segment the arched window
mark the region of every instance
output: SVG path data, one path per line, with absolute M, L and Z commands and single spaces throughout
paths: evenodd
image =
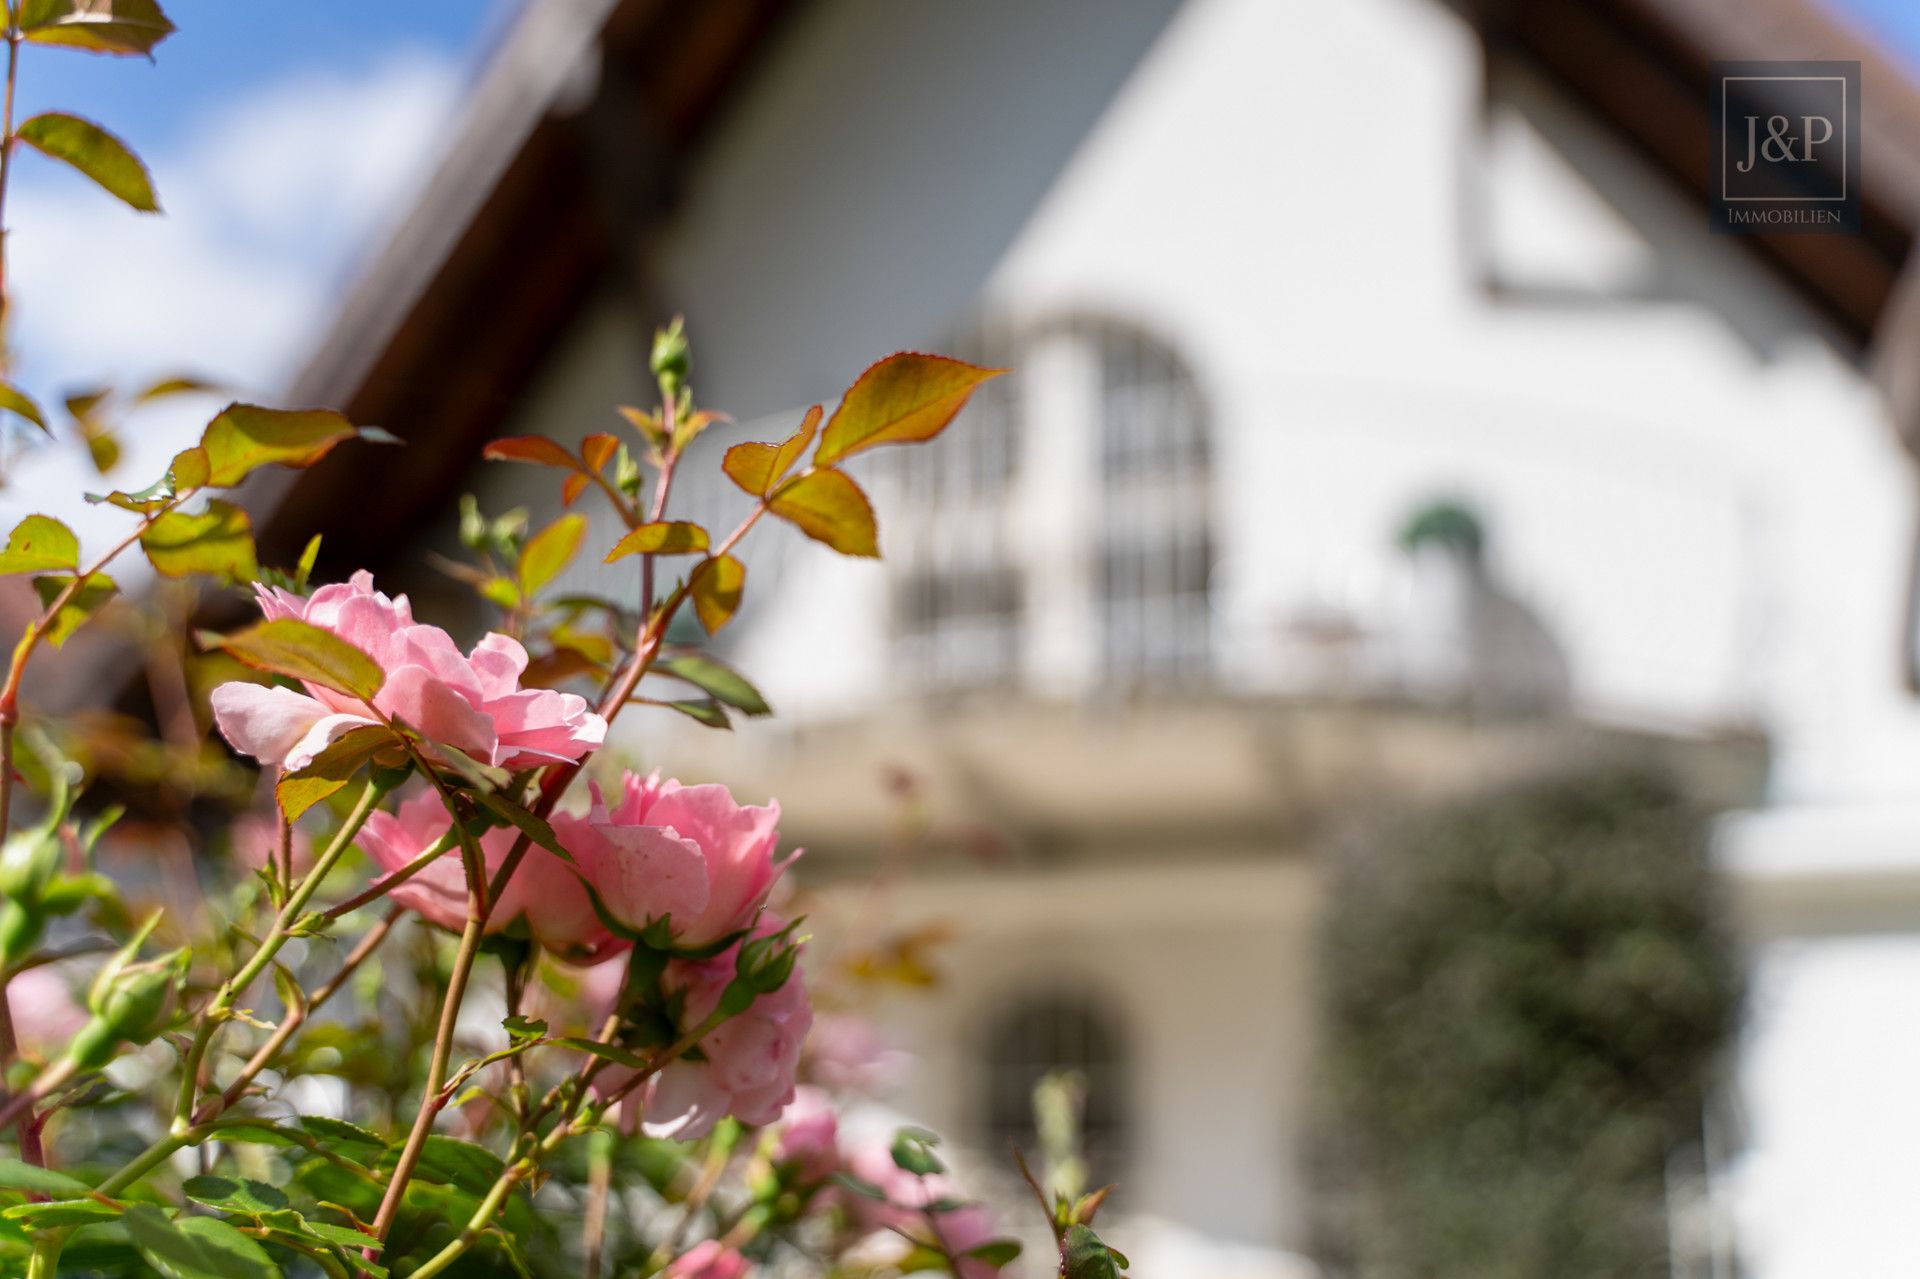
M 1079 992 L 1049 992 L 1017 1000 L 991 1025 L 986 1040 L 985 1136 L 988 1148 L 1004 1158 L 1012 1142 L 1031 1158 L 1037 1146 L 1033 1102 L 1034 1086 L 1051 1071 L 1073 1071 L 1085 1080 L 1082 1145 L 1092 1187 L 1119 1180 L 1127 1140 L 1127 1072 L 1123 1039 L 1113 1020 L 1093 998 Z
M 895 470 L 897 508 L 904 517 L 890 526 L 888 556 L 894 565 L 893 613 L 897 661 L 908 685 L 927 692 L 1001 686 L 1016 676 L 1020 652 L 1023 586 L 1010 552 L 1008 499 L 1019 461 L 1020 378 L 1017 370 L 981 385 L 952 427 L 926 446 L 888 451 Z M 1003 333 L 979 324 L 949 345 L 955 355 L 978 364 L 1005 366 L 1015 363 Z
M 1173 353 L 1134 329 L 1102 325 L 1095 336 L 1100 367 L 1100 452 L 1103 489 L 1095 586 L 1108 680 L 1124 685 L 1196 682 L 1205 678 L 1210 664 L 1211 616 L 1208 591 L 1214 556 L 1210 525 L 1210 450 L 1204 405 L 1191 375 Z

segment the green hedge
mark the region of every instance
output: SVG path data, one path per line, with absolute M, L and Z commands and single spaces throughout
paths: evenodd
M 1475 1279 L 1559 1279 L 1668 1273 L 1664 1169 L 1673 1150 L 1697 1142 L 1708 1077 L 1737 1027 L 1740 995 L 1735 957 L 1718 915 L 1703 818 L 1663 779 L 1616 771 L 1557 781 L 1478 801 L 1360 846 L 1336 865 L 1321 968 L 1328 1023 L 1324 1065 L 1330 1101 L 1324 1258 L 1334 1274 Z

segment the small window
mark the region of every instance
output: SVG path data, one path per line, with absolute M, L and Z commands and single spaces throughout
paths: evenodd
M 1136 331 L 1112 326 L 1099 329 L 1097 340 L 1101 372 L 1101 452 L 1104 489 L 1095 592 L 1102 615 L 1105 658 L 1109 680 L 1120 685 L 1188 683 L 1204 680 L 1210 666 L 1211 624 L 1209 585 L 1214 558 L 1210 521 L 1210 449 L 1202 400 L 1191 376 L 1173 353 Z
M 1111 1017 L 1091 998 L 1081 993 L 1049 993 L 1021 999 L 994 1024 L 987 1038 L 986 1137 L 988 1148 L 1005 1158 L 1012 1143 L 1030 1156 L 1037 1147 L 1032 1095 L 1036 1084 L 1051 1071 L 1073 1071 L 1084 1077 L 1086 1088 L 1082 1127 L 1082 1145 L 1092 1187 L 1119 1180 L 1126 1146 L 1127 1073 L 1122 1039 Z

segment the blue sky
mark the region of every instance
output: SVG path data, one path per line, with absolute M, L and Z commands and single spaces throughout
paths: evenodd
M 1821 0 L 1827 8 L 1840 16 L 1856 29 L 1874 38 L 1916 78 L 1920 80 L 1920 4 L 1913 0 Z M 1862 94 L 1872 94 L 1871 86 L 1863 85 Z
M 159 46 L 152 62 L 27 45 L 22 52 L 17 117 L 56 108 L 92 118 L 133 146 L 148 164 L 164 215 L 137 215 L 65 167 L 22 150 L 5 207 L 11 301 L 7 375 L 38 398 L 65 433 L 58 405 L 67 394 L 105 384 L 126 388 L 180 372 L 210 378 L 246 399 L 277 399 L 320 337 L 344 286 L 437 160 L 467 86 L 518 7 L 518 0 L 162 0 L 179 31 Z M 219 402 L 165 401 L 148 408 L 122 434 L 124 458 L 106 478 L 95 473 L 78 447 L 42 448 L 9 470 L 0 515 L 27 501 L 67 519 L 87 542 L 114 518 L 109 509 L 79 503 L 81 490 L 148 484 Z
M 398 50 L 413 49 L 471 66 L 490 46 L 515 6 L 512 0 L 166 0 L 165 8 L 179 30 L 158 48 L 153 62 L 29 48 L 23 58 L 20 91 L 26 113 L 56 107 L 89 116 L 139 149 L 170 145 L 207 114 L 268 83 L 315 69 L 362 75 Z

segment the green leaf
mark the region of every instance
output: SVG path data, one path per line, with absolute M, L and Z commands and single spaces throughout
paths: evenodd
M 20 9 L 20 27 L 28 40 L 41 44 L 70 46 L 94 52 L 125 56 L 147 54 L 176 29 L 153 0 L 23 0 Z
M 693 571 L 689 587 L 699 621 L 709 634 L 715 633 L 725 625 L 737 610 L 744 586 L 745 568 L 739 560 L 729 554 L 702 561 Z
M 49 157 L 68 163 L 117 198 L 140 212 L 159 212 L 148 171 L 139 159 L 122 141 L 90 121 L 64 113 L 50 112 L 32 117 L 19 126 L 18 137 Z
M 675 710 L 707 726 L 722 729 L 731 729 L 731 722 L 724 708 L 716 701 L 710 698 L 679 700 L 637 699 L 636 701 Z
M 43 413 L 36 402 L 9 382 L 0 379 L 0 409 L 9 411 L 27 420 L 45 432 L 51 434 Z
M 695 686 L 722 702 L 752 716 L 771 714 L 771 709 L 755 687 L 736 671 L 707 654 L 694 649 L 673 650 L 653 665 L 654 671 L 670 675 Z
M 353 729 L 333 742 L 300 771 L 283 776 L 276 786 L 276 797 L 288 822 L 296 820 L 315 804 L 344 788 L 361 767 L 385 751 L 401 749 L 398 738 L 382 726 L 368 725 Z
M 232 487 L 261 465 L 276 463 L 299 470 L 321 459 L 336 444 L 358 434 L 350 422 L 340 414 L 325 410 L 287 411 L 235 403 L 223 410 L 207 427 L 200 442 L 209 462 L 208 484 L 215 487 Z
M 279 1271 L 259 1244 L 225 1222 L 206 1217 L 188 1217 L 173 1222 L 151 1204 L 134 1204 L 121 1217 L 131 1237 L 147 1261 L 171 1279 L 279 1279 Z
M 518 584 L 523 594 L 530 597 L 560 574 L 577 552 L 585 533 L 587 522 L 581 515 L 564 515 L 528 540 L 520 554 L 517 567 Z
M 139 538 L 154 568 L 164 576 L 179 578 L 193 574 L 213 575 L 235 584 L 253 581 L 259 573 L 251 530 L 251 521 L 246 511 L 228 502 L 210 501 L 204 513 L 190 514 L 175 510 L 160 514 Z
M 206 451 L 203 447 L 196 445 L 177 454 L 170 464 L 167 476 L 163 482 L 172 494 L 183 494 L 205 486 L 211 473 L 211 465 Z
M 571 853 L 561 845 L 556 834 L 548 822 L 501 795 L 488 791 L 477 791 L 473 797 L 490 811 L 531 837 L 533 841 L 565 862 L 573 863 L 575 859 Z
M 1017 1240 L 1001 1238 L 988 1241 L 965 1250 L 961 1255 L 980 1260 L 993 1267 L 1000 1268 L 1009 1265 L 1021 1255 L 1024 1246 Z
M 553 1042 L 608 1061 L 615 1064 L 635 1069 L 645 1069 L 648 1063 L 631 1052 L 613 1045 L 583 1038 L 569 1037 L 557 1039 Z
M 57 649 L 108 600 L 117 592 L 117 584 L 105 573 L 94 573 L 62 607 L 45 632 L 47 640 Z M 70 575 L 35 577 L 32 582 L 44 608 L 48 608 L 75 579 Z
M 1005 371 L 982 368 L 940 356 L 904 352 L 889 356 L 867 369 L 844 396 L 821 435 L 813 465 L 823 467 L 865 449 L 884 444 L 918 442 L 933 438 L 951 421 L 980 383 Z
M 844 554 L 862 557 L 878 557 L 877 528 L 871 505 L 857 484 L 843 472 L 833 469 L 813 470 L 783 484 L 769 500 L 767 509 L 791 522 L 804 533 Z
M 323 1222 L 305 1221 L 305 1229 L 317 1237 L 338 1247 L 355 1249 L 370 1248 L 380 1251 L 384 1246 L 382 1241 L 372 1236 L 348 1227 L 338 1226 Z
M 501 768 L 483 763 L 457 748 L 417 734 L 443 765 L 458 775 L 472 791 L 478 794 L 486 794 L 508 786 L 512 776 Z
M 200 632 L 201 643 L 220 647 L 248 666 L 320 685 L 370 703 L 386 680 L 382 669 L 367 653 L 331 632 L 295 618 L 276 618 L 229 636 Z
M 386 1151 L 388 1143 L 370 1131 L 346 1121 L 323 1116 L 304 1115 L 299 1117 L 300 1125 L 324 1147 L 337 1153 L 342 1153 L 342 1147 L 349 1149 L 364 1148 L 372 1152 Z M 348 1154 L 345 1157 L 359 1159 L 356 1155 Z
M 6 549 L 0 553 L 0 575 L 62 569 L 77 570 L 79 550 L 77 538 L 62 522 L 44 515 L 27 515 L 11 532 Z
M 512 1041 L 519 1042 L 541 1038 L 547 1033 L 548 1025 L 544 1020 L 533 1020 L 521 1015 L 514 1015 L 503 1020 L 502 1025 Z
M 842 1171 L 835 1174 L 833 1180 L 845 1188 L 865 1198 L 884 1203 L 887 1199 L 886 1192 L 881 1188 L 850 1173 Z
M 499 1157 L 479 1146 L 436 1134 L 427 1137 L 414 1173 L 414 1178 L 451 1185 L 472 1195 L 484 1197 L 504 1171 L 505 1165 Z M 392 1147 L 382 1159 L 377 1169 L 383 1176 L 390 1175 L 397 1165 L 400 1149 Z
M 28 1230 L 43 1230 L 117 1219 L 120 1215 L 121 1209 L 93 1199 L 78 1199 L 43 1203 L 31 1203 L 18 1205 L 5 1209 L 0 1215 L 20 1222 Z
M 730 448 L 723 459 L 723 470 L 738 486 L 755 497 L 763 497 L 780 482 L 812 441 L 822 413 L 817 405 L 808 410 L 798 430 L 781 444 L 743 443 Z
M 931 1151 L 939 1142 L 938 1136 L 923 1129 L 904 1127 L 897 1131 L 890 1152 L 895 1165 L 905 1171 L 921 1177 L 945 1172 L 945 1164 Z
M 189 375 L 175 375 L 155 381 L 134 396 L 134 403 L 145 403 L 155 399 L 179 394 L 219 392 L 222 388 L 217 384 Z
M 62 1173 L 36 1167 L 16 1159 L 0 1158 L 0 1189 L 20 1190 L 57 1196 L 67 1199 L 91 1197 L 92 1189 L 84 1183 Z
M 622 537 L 609 552 L 604 562 L 609 563 L 633 554 L 679 554 L 705 551 L 709 545 L 709 537 L 705 529 L 696 524 L 682 521 L 660 521 L 639 526 Z
M 182 1191 L 186 1196 L 199 1202 L 231 1212 L 250 1215 L 281 1211 L 289 1206 L 288 1198 L 283 1192 L 268 1184 L 251 1180 L 238 1180 L 215 1176 L 202 1175 L 187 1179 L 182 1185 Z
M 1068 1228 L 1062 1242 L 1062 1272 L 1066 1279 L 1119 1279 L 1119 1271 L 1127 1267 L 1126 1258 L 1107 1247 L 1089 1227 L 1076 1222 Z

